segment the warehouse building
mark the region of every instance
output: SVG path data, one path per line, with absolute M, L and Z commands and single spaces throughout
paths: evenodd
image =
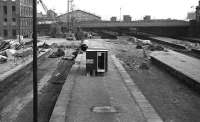
M 80 10 L 76 10 L 59 16 L 57 17 L 58 21 L 65 22 L 73 22 L 71 21 L 77 22 L 79 22 L 88 21 L 86 22 L 91 21 L 101 21 L 101 17 L 97 16 L 98 15 L 91 14 L 91 13 Z
M 32 32 L 32 0 L 1 0 L 0 3 L 0 37 L 2 37 L 6 39 L 16 38 L 16 35 L 22 35 L 25 37 L 30 36 Z

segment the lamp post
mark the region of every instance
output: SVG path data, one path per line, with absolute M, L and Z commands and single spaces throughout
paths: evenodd
M 37 85 L 37 0 L 33 0 L 33 122 L 38 122 L 38 100 Z
M 19 8 L 18 21 L 18 28 L 19 26 L 18 34 L 19 44 L 21 44 L 21 37 L 20 39 L 21 31 L 21 26 L 20 28 L 21 24 L 21 9 L 20 5 L 21 1 L 19 0 Z

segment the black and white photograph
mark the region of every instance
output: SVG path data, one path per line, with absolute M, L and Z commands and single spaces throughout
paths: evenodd
M 0 122 L 200 122 L 200 0 L 0 0 Z

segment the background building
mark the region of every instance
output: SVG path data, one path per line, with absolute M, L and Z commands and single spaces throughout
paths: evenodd
M 110 21 L 115 22 L 117 21 L 117 17 L 112 17 L 111 16 Z
M 51 23 L 49 24 L 57 22 L 57 18 L 55 17 L 57 17 L 57 13 L 55 11 L 51 10 L 47 10 L 47 13 L 45 14 L 41 13 L 43 12 L 37 13 L 37 18 L 38 24 L 45 23 Z
M 15 38 L 17 33 L 17 20 L 19 12 L 18 8 L 16 7 L 17 5 L 17 3 L 13 1 L 9 0 L 7 1 L 3 1 L 1 0 L 0 3 L 0 36 L 4 38 Z
M 200 2 L 199 0 L 199 4 L 196 8 L 196 18 L 197 22 L 200 22 Z
M 123 21 L 126 22 L 131 22 L 132 20 L 131 16 L 129 15 L 124 15 L 123 17 Z
M 76 10 L 59 16 L 57 18 L 58 21 L 65 22 L 76 22 L 91 21 L 101 21 L 101 17 L 97 16 L 98 15 L 91 14 L 91 13 L 80 10 Z
M 147 15 L 143 17 L 143 20 L 146 21 L 150 21 L 151 20 L 151 16 L 149 15 Z
M 190 20 L 196 20 L 196 12 L 189 12 L 187 15 L 187 19 Z
M 16 35 L 22 35 L 26 37 L 31 35 L 32 31 L 32 0 L 6 0 L 2 1 L 2 0 L 0 2 L 0 36 L 7 39 L 8 38 L 16 38 Z

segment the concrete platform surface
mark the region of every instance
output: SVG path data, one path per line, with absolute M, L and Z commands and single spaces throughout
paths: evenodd
M 160 51 L 156 51 L 151 53 L 151 57 L 160 62 L 161 62 L 166 65 L 181 73 L 186 76 L 190 78 L 199 83 L 200 83 L 200 60 L 177 52 L 169 50 L 168 52 Z
M 50 122 L 162 122 L 162 121 L 155 111 L 136 86 L 130 78 L 130 77 L 124 69 L 117 58 L 109 53 L 108 72 L 101 76 L 88 76 L 85 71 L 86 65 L 86 57 L 85 53 L 78 55 L 76 62 L 73 66 L 71 71 L 63 87 L 60 95 L 56 104 L 50 120 Z M 103 48 L 101 47 L 105 44 L 100 41 L 92 42 L 88 41 L 87 43 L 89 47 L 93 46 Z

